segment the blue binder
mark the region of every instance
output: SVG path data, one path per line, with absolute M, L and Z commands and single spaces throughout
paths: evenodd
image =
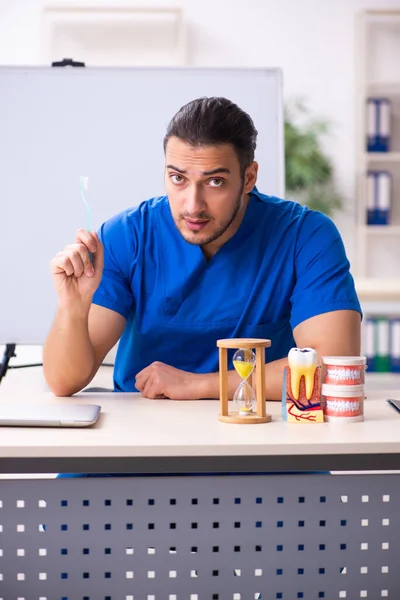
M 391 144 L 391 101 L 386 98 L 367 98 L 367 152 L 389 152 Z
M 392 174 L 388 171 L 382 170 L 369 170 L 367 173 L 367 225 L 386 225 L 390 224 L 391 210 L 392 178 Z
M 400 318 L 392 318 L 390 324 L 390 353 L 391 367 L 391 371 L 394 372 L 400 373 Z

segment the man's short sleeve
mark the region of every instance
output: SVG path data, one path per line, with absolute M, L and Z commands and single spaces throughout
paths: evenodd
M 137 250 L 137 244 L 132 232 L 132 228 L 126 213 L 122 213 L 104 223 L 97 233 L 104 247 L 104 268 L 102 278 L 99 287 L 93 297 L 93 303 L 117 312 L 127 319 L 134 306 L 134 301 L 130 283 Z
M 297 239 L 295 254 L 295 284 L 291 299 L 292 306 L 291 315 L 291 325 L 293 329 L 304 320 L 320 314 L 337 310 L 354 310 L 362 313 L 350 271 L 350 266 L 341 237 L 334 223 L 327 217 L 321 213 L 307 210 L 302 221 Z

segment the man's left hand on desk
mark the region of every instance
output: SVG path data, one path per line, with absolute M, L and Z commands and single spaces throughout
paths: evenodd
M 140 391 L 143 396 L 153 399 L 168 398 L 176 400 L 193 400 L 201 398 L 200 391 L 200 383 L 201 375 L 187 372 L 158 361 L 153 363 L 141 371 L 136 376 L 136 388 Z

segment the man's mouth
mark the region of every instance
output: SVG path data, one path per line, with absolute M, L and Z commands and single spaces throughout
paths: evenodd
M 193 231 L 198 231 L 205 227 L 209 222 L 209 220 L 194 220 L 186 218 L 184 219 L 189 229 Z

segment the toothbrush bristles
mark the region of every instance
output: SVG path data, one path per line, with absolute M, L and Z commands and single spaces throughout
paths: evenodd
M 82 176 L 80 177 L 82 185 L 82 186 L 85 192 L 86 191 L 88 190 L 88 184 L 89 178 L 86 176 Z

